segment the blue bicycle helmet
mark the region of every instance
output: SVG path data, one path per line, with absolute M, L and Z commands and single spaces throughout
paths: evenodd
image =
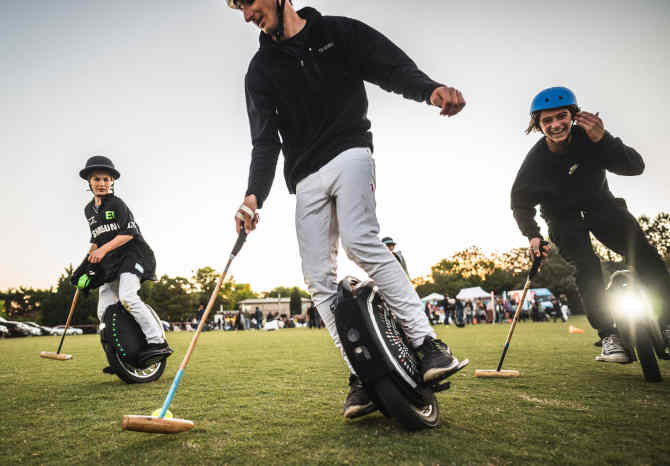
M 576 96 L 571 90 L 565 87 L 552 87 L 544 90 L 537 94 L 532 101 L 530 109 L 530 113 L 532 114 L 539 111 L 570 106 L 571 105 L 578 105 Z

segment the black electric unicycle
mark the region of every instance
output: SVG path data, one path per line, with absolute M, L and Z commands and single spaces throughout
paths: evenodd
M 633 357 L 639 361 L 646 381 L 651 382 L 660 382 L 662 378 L 657 359 L 670 359 L 660 328 L 642 287 L 632 270 L 620 270 L 612 274 L 607 289 L 608 302 L 611 308 L 618 334 Z
M 353 277 L 347 277 L 339 283 L 334 311 L 337 330 L 346 355 L 364 386 L 370 398 L 384 415 L 395 419 L 408 429 L 414 430 L 439 425 L 439 408 L 435 393 L 449 388 L 451 383 L 436 381 L 429 384 L 423 382 L 419 358 L 408 342 L 406 336 L 372 281 L 361 282 Z M 460 362 L 460 367 L 467 365 L 468 361 Z
M 140 361 L 139 354 L 146 346 L 147 342 L 144 334 L 135 320 L 123 307 L 119 302 L 107 308 L 99 326 L 101 343 L 109 363 L 109 368 L 123 381 L 130 384 L 151 382 L 159 379 L 165 370 L 167 362 L 165 358 L 144 364 Z M 157 314 L 151 307 L 147 305 L 162 330 L 162 324 Z

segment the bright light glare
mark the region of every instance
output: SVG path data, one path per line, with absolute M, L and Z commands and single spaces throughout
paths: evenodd
M 619 297 L 618 304 L 618 312 L 630 318 L 637 318 L 642 315 L 644 310 L 644 306 L 642 301 L 639 296 L 635 296 L 634 294 L 630 293 L 624 293 Z

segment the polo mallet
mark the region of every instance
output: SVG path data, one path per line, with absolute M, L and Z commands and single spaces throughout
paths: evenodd
M 60 353 L 66 334 L 70 324 L 71 320 L 78 298 L 80 290 L 78 287 L 75 292 L 69 313 L 66 322 L 62 337 L 56 353 L 52 352 L 48 352 L 44 351 L 40 352 L 40 357 L 49 359 L 60 360 L 68 360 L 72 359 L 72 355 L 68 354 Z
M 171 387 L 165 400 L 158 416 L 130 415 L 123 415 L 122 429 L 141 432 L 154 433 L 179 433 L 189 430 L 194 427 L 194 423 L 189 420 L 175 418 L 165 417 L 196 344 L 223 282 L 232 261 L 239 252 L 245 241 L 247 235 L 243 226 L 242 227 L 223 273 L 221 274 L 217 283 L 211 295 L 205 310 L 185 356 L 176 374 Z
M 527 292 L 530 287 L 531 282 L 537 273 L 542 262 L 543 247 L 549 244 L 543 240 L 540 244 L 540 256 L 535 258 L 526 280 L 521 298 L 517 306 L 513 319 L 499 363 L 496 370 L 475 370 L 475 377 L 507 378 L 520 376 L 520 372 L 516 370 L 501 370 L 502 366 L 511 341 L 512 336 L 520 315 L 521 310 L 523 306 Z

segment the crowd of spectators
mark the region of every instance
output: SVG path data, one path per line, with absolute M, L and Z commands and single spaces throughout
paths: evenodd
M 511 322 L 518 304 L 513 298 L 509 299 L 497 295 L 492 306 L 490 300 L 477 299 L 465 300 L 447 297 L 441 301 L 425 302 L 425 313 L 432 325 L 454 325 L 461 327 L 468 325 L 487 324 Z M 519 316 L 519 321 L 526 321 L 530 320 L 536 322 L 551 321 L 555 322 L 559 321 L 566 322 L 570 314 L 566 297 L 562 294 L 560 298 L 552 297 L 550 301 L 541 301 L 537 299 L 532 299 L 523 306 Z

